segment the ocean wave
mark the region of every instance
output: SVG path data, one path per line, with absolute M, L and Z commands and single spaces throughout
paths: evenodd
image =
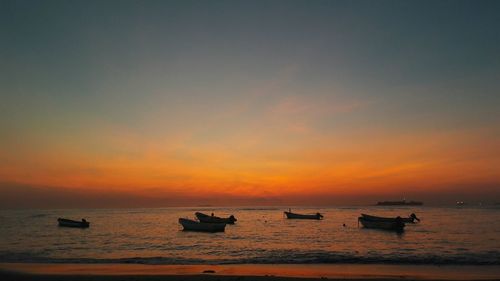
M 39 218 L 46 217 L 50 214 L 36 214 L 28 216 L 28 218 Z
M 256 207 L 252 208 L 240 208 L 237 210 L 246 211 L 269 211 L 278 210 L 287 209 L 285 208 L 270 207 L 266 207 L 258 208 L 260 207 Z
M 435 265 L 500 265 L 500 252 L 496 251 L 488 251 L 488 253 L 460 255 L 427 255 L 423 256 L 415 255 L 378 255 L 374 254 L 362 256 L 354 254 L 322 252 L 307 253 L 284 251 L 275 251 L 247 258 L 240 258 L 236 257 L 232 258 L 208 259 L 173 257 L 135 257 L 113 258 L 59 258 L 47 257 L 25 253 L 0 253 L 0 262 L 29 263 L 76 263 L 99 264 L 109 263 L 114 264 L 148 264 L 155 265 L 210 264 L 368 264 Z

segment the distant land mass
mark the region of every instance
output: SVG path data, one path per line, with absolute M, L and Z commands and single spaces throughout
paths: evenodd
M 415 201 L 410 201 L 403 200 L 399 201 L 385 201 L 377 202 L 377 204 L 375 205 L 382 206 L 397 206 L 401 205 L 410 206 L 418 206 L 423 205 L 423 202 Z

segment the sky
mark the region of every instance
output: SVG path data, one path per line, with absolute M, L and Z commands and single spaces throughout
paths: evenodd
M 47 1 L 0 1 L 0 196 L 3 207 L 86 207 L 131 206 L 315 204 L 366 204 L 380 200 L 411 199 L 437 203 L 461 201 L 500 202 L 500 3 L 496 1 Z

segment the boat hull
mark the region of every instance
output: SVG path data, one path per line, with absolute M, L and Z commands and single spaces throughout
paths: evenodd
M 396 222 L 397 220 L 397 218 L 392 218 L 373 216 L 365 214 L 361 214 L 363 218 L 375 221 L 389 221 Z M 401 218 L 401 221 L 404 223 L 415 223 L 415 219 L 410 217 L 408 218 Z
M 290 212 L 284 211 L 285 214 L 288 219 L 309 219 L 318 220 L 322 219 L 323 216 L 318 214 L 298 214 Z
M 88 228 L 90 225 L 90 223 L 85 221 L 78 221 L 60 218 L 58 218 L 58 225 L 62 227 L 66 227 L 81 228 Z
M 405 226 L 405 224 L 401 221 L 389 221 L 371 220 L 363 217 L 359 217 L 358 220 L 363 226 L 363 227 L 371 229 L 378 229 L 394 231 L 403 231 Z
M 183 230 L 186 231 L 208 232 L 224 232 L 226 224 L 224 223 L 207 223 L 195 221 L 193 220 L 180 218 L 179 223 L 183 226 Z
M 237 221 L 235 217 L 233 216 L 227 218 L 223 218 L 215 216 L 211 216 L 198 212 L 195 213 L 196 216 L 200 222 L 209 223 L 229 224 L 233 224 Z

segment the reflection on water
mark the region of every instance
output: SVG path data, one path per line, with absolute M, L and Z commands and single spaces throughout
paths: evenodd
M 116 262 L 174 264 L 220 263 L 406 263 L 429 264 L 500 264 L 500 209 L 482 208 L 381 207 L 346 208 L 317 208 L 313 209 L 293 208 L 295 212 L 306 213 L 320 212 L 325 215 L 325 220 L 288 220 L 283 217 L 283 208 L 184 208 L 100 210 L 0 211 L 0 261 L 43 262 Z M 179 217 L 194 217 L 194 212 L 200 210 L 222 216 L 235 215 L 238 221 L 235 225 L 227 225 L 225 233 L 203 233 L 183 232 L 177 221 Z M 357 218 L 361 212 L 384 216 L 406 216 L 413 212 L 423 219 L 420 224 L 408 225 L 405 232 L 401 234 L 358 227 Z M 57 217 L 80 219 L 84 217 L 92 223 L 90 229 L 57 228 Z

